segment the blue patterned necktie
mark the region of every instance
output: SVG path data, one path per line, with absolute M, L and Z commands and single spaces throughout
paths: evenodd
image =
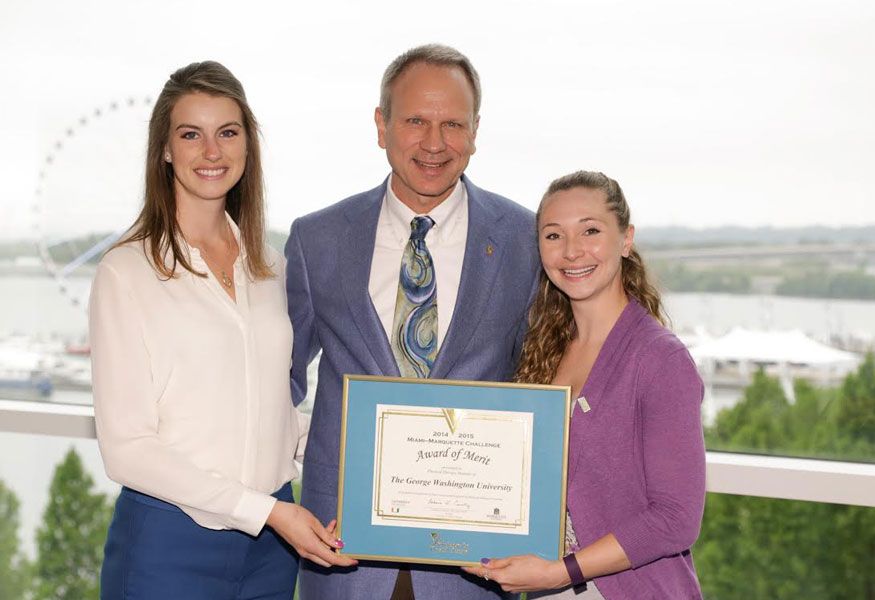
M 428 378 L 437 353 L 437 303 L 435 271 L 431 255 L 425 243 L 425 236 L 435 223 L 430 217 L 417 216 L 411 222 L 411 234 L 403 253 L 392 330 L 391 347 L 402 377 Z

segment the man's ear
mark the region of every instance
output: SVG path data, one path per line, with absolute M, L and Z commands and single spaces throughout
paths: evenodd
M 477 115 L 474 120 L 472 132 L 472 147 L 471 154 L 473 155 L 476 151 L 476 137 L 480 122 L 480 117 L 481 116 Z
M 378 144 L 380 148 L 385 149 L 386 147 L 385 137 L 386 129 L 386 123 L 381 108 L 377 107 L 374 114 L 374 118 L 377 129 L 378 137 Z

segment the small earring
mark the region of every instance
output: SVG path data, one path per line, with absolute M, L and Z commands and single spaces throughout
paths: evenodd
M 164 156 L 164 160 L 169 163 L 172 162 L 172 158 L 170 153 L 169 152 L 165 152 Z

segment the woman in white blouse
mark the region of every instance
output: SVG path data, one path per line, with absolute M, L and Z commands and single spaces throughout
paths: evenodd
M 121 242 L 103 257 L 93 283 L 90 305 L 94 400 L 98 440 L 108 476 L 123 485 L 107 539 L 101 582 L 101 598 L 291 599 L 298 565 L 294 552 L 323 566 L 350 566 L 355 562 L 332 551 L 343 544 L 307 510 L 294 504 L 289 483 L 297 474 L 293 459 L 304 450 L 306 423 L 291 403 L 289 382 L 292 330 L 287 314 L 283 257 L 264 244 L 263 187 L 257 124 L 238 80 L 218 62 L 201 62 L 179 69 L 170 77 L 157 100 L 149 124 L 144 208 Z

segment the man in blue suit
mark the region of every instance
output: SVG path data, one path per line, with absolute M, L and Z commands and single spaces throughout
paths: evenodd
M 300 403 L 306 395 L 307 365 L 321 351 L 315 400 L 305 457 L 302 503 L 325 523 L 336 517 L 343 374 L 359 374 L 501 381 L 511 378 L 526 328 L 526 309 L 535 287 L 539 264 L 533 214 L 510 200 L 477 187 L 462 175 L 474 150 L 481 102 L 478 73 L 464 55 L 447 46 L 429 45 L 412 49 L 396 58 L 383 76 L 380 104 L 375 113 L 379 145 L 385 149 L 392 173 L 380 186 L 294 221 L 286 248 L 288 302 L 295 335 L 291 376 L 293 401 Z M 329 570 L 304 562 L 299 579 L 302 600 L 447 599 L 495 600 L 506 596 L 494 583 L 473 578 L 453 568 L 362 561 L 355 569 Z M 416 274 L 422 287 L 411 288 L 411 273 Z

